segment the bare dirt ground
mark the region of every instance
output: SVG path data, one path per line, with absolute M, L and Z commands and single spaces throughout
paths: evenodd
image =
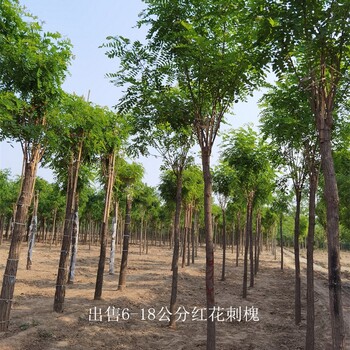
M 109 349 L 133 350 L 140 349 L 172 350 L 206 349 L 206 322 L 200 320 L 200 314 L 205 307 L 205 248 L 199 248 L 196 264 L 180 269 L 178 298 L 179 310 L 176 330 L 167 328 L 167 309 L 170 298 L 171 270 L 171 252 L 168 247 L 150 247 L 149 255 L 138 255 L 139 248 L 135 246 L 130 247 L 127 287 L 123 292 L 117 291 L 118 274 L 109 276 L 107 264 L 104 283 L 103 300 L 97 301 L 93 299 L 99 251 L 99 247 L 79 246 L 76 281 L 67 287 L 64 313 L 58 315 L 52 311 L 60 247 L 53 247 L 50 251 L 48 246 L 37 244 L 34 252 L 32 269 L 26 272 L 25 265 L 26 248 L 25 243 L 22 248 L 10 326 L 8 332 L 0 334 L 0 350 Z M 286 255 L 286 267 L 282 273 L 279 262 L 269 252 L 263 252 L 259 271 L 255 281 L 255 287 L 248 290 L 248 299 L 242 300 L 242 259 L 238 268 L 234 266 L 234 254 L 228 252 L 226 281 L 220 281 L 222 249 L 217 249 L 215 256 L 216 262 L 216 302 L 221 311 L 217 325 L 217 349 L 223 350 L 248 349 L 263 350 L 304 349 L 305 329 L 305 278 L 303 278 L 303 320 L 300 326 L 294 326 L 294 287 L 293 258 Z M 316 348 L 322 350 L 330 349 L 331 336 L 330 331 L 326 280 L 319 282 L 317 276 L 316 293 Z M 0 267 L 3 272 L 7 256 L 8 242 L 0 247 Z M 350 271 L 350 253 L 342 253 L 343 269 Z M 344 273 L 344 285 L 350 286 L 349 275 Z M 344 312 L 349 314 L 349 304 L 344 304 Z M 255 310 L 259 320 L 250 320 Z M 116 262 L 116 272 L 120 261 L 119 257 Z M 320 263 L 324 263 L 322 253 Z

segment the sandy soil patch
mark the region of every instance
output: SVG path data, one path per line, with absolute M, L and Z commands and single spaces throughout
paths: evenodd
M 200 247 L 195 264 L 180 270 L 178 300 L 179 308 L 177 330 L 167 328 L 167 309 L 170 299 L 171 270 L 171 252 L 168 247 L 150 247 L 148 255 L 138 255 L 139 248 L 135 246 L 130 247 L 127 287 L 123 292 L 117 291 L 118 275 L 108 275 L 108 265 L 104 279 L 103 300 L 93 301 L 99 251 L 99 247 L 79 246 L 76 281 L 67 287 L 64 313 L 58 315 L 52 311 L 56 277 L 60 248 L 36 244 L 32 270 L 26 272 L 25 265 L 26 245 L 22 249 L 9 332 L 0 334 L 0 350 L 105 349 L 157 349 L 161 350 L 206 349 L 206 322 L 199 318 L 205 307 L 205 249 Z M 220 281 L 222 251 L 218 248 L 215 253 L 216 265 L 216 305 L 221 308 L 220 319 L 217 323 L 217 350 L 254 350 L 304 349 L 305 329 L 305 299 L 306 295 L 305 278 L 303 278 L 303 320 L 301 326 L 295 326 L 293 318 L 294 282 L 292 258 L 286 256 L 286 268 L 281 272 L 279 260 L 275 260 L 270 252 L 264 251 L 261 258 L 260 269 L 256 277 L 254 289 L 250 287 L 247 300 L 242 300 L 242 259 L 239 267 L 234 266 L 234 254 L 228 252 L 226 281 Z M 330 332 L 327 308 L 329 304 L 324 299 L 324 293 L 316 290 L 316 329 L 317 349 L 330 349 Z M 0 249 L 0 267 L 3 272 L 7 256 L 8 246 L 7 241 Z M 119 255 L 115 265 L 119 272 Z M 316 288 L 326 288 L 323 284 Z M 252 320 L 254 315 L 259 321 Z

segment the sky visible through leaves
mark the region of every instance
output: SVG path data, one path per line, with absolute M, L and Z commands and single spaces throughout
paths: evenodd
M 116 0 L 89 1 L 77 0 L 20 0 L 20 3 L 40 20 L 44 22 L 44 30 L 53 32 L 57 31 L 72 41 L 75 58 L 70 68 L 70 73 L 63 86 L 65 91 L 87 97 L 90 91 L 90 99 L 93 103 L 112 108 L 117 104 L 118 100 L 122 95 L 122 90 L 111 84 L 105 77 L 105 73 L 116 72 L 118 61 L 109 59 L 105 55 L 105 49 L 98 47 L 104 43 L 107 36 L 114 35 L 121 35 L 134 40 L 143 40 L 146 30 L 135 28 L 139 13 L 144 7 L 142 0 L 132 0 L 128 1 Z M 227 116 L 228 125 L 223 125 L 221 130 L 240 127 L 248 122 L 258 126 L 258 110 L 257 103 L 263 92 L 256 92 L 253 97 L 248 98 L 248 102 L 240 102 L 234 106 L 234 116 Z M 20 146 L 3 142 L 0 146 L 0 169 L 10 168 L 12 175 L 19 175 L 21 171 L 22 157 Z M 161 164 L 161 159 L 152 157 L 145 158 L 141 157 L 138 161 L 144 165 L 146 172 L 144 180 L 148 185 L 155 186 L 159 183 L 159 168 Z M 37 174 L 49 181 L 53 181 L 52 170 L 40 168 Z M 220 139 L 218 139 L 213 152 L 213 163 L 217 162 Z M 194 153 L 198 155 L 199 149 L 194 149 Z M 200 164 L 199 155 L 195 161 Z

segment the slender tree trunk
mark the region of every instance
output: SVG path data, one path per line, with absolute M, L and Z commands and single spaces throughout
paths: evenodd
M 70 266 L 69 270 L 67 283 L 69 284 L 73 284 L 74 283 L 75 275 L 76 263 L 78 247 L 79 237 L 79 215 L 78 211 L 79 207 L 79 195 L 80 194 L 76 193 L 74 206 L 75 208 L 74 216 L 72 226 L 73 224 L 72 231 L 72 240 L 71 245 L 72 243 L 71 249 Z
M 254 275 L 257 275 L 258 269 L 258 246 L 259 234 L 258 219 L 259 213 L 258 211 L 256 218 L 256 227 L 254 241 Z
M 340 60 L 338 60 L 335 66 L 327 67 L 325 55 L 321 55 L 320 60 L 320 77 L 316 77 L 312 74 L 310 101 L 311 108 L 315 116 L 316 127 L 318 132 L 321 160 L 321 164 L 324 181 L 324 194 L 326 206 L 326 213 L 327 221 L 326 225 L 328 249 L 328 271 L 329 293 L 330 312 L 333 348 L 334 350 L 345 349 L 345 330 L 343 314 L 341 278 L 340 255 L 339 228 L 339 199 L 332 152 L 332 137 L 333 115 L 336 93 L 340 78 L 339 70 Z
M 224 281 L 226 280 L 225 275 L 226 257 L 226 210 L 224 209 L 222 209 L 223 221 L 223 230 L 222 234 L 223 238 L 223 248 L 222 246 L 223 252 L 222 269 L 222 273 L 221 280 Z
M 144 213 L 141 218 L 140 233 L 139 249 L 139 255 L 142 255 L 143 241 L 142 242 L 143 237 L 143 233 L 144 215 Z
M 189 206 L 187 206 L 185 212 L 184 227 L 183 232 L 183 236 L 182 255 L 182 267 L 183 269 L 185 265 L 186 253 L 188 236 L 188 228 L 189 210 Z
M 57 276 L 53 310 L 56 312 L 63 312 L 67 277 L 67 265 L 69 256 L 72 234 L 74 215 L 74 203 L 76 191 L 82 151 L 82 141 L 80 143 L 76 157 L 72 154 L 68 171 L 67 190 L 66 209 L 61 248 L 60 258 Z
M 194 219 L 192 225 L 191 234 L 192 252 L 192 264 L 194 264 L 195 260 L 195 232 L 198 225 L 198 213 L 197 209 L 195 209 L 194 214 Z
M 174 219 L 174 246 L 172 264 L 172 285 L 171 289 L 170 310 L 170 315 L 171 313 L 170 319 L 169 326 L 175 329 L 176 325 L 177 298 L 178 278 L 178 266 L 179 256 L 180 234 L 180 217 L 181 213 L 182 193 L 182 169 L 177 174 L 177 182 L 176 203 L 176 207 Z
M 315 322 L 314 295 L 314 271 L 313 267 L 314 261 L 313 262 L 314 244 L 315 221 L 316 211 L 316 203 L 317 181 L 318 183 L 317 174 L 317 169 L 313 166 L 309 175 L 310 182 L 309 197 L 309 220 L 307 240 L 307 319 L 306 342 L 306 349 L 310 350 L 314 350 L 315 340 L 314 328 Z
M 115 165 L 116 155 L 114 151 L 107 155 L 103 161 L 106 172 L 105 187 L 105 203 L 104 208 L 103 221 L 101 226 L 100 247 L 100 254 L 95 289 L 94 300 L 100 300 L 102 295 L 103 279 L 105 266 L 107 245 L 108 229 L 108 223 L 113 191 L 113 187 L 115 180 Z
M 4 229 L 5 216 L 3 214 L 0 219 L 0 245 L 2 245 Z
M 249 240 L 250 246 L 249 245 L 250 264 L 250 287 L 254 287 L 254 246 L 253 227 L 253 203 L 251 208 L 252 212 L 250 216 L 249 235 Z M 254 199 L 254 194 L 252 194 L 252 204 Z
M 13 225 L 13 229 L 8 257 L 4 274 L 0 298 L 0 331 L 5 331 L 8 329 L 10 318 L 11 307 L 13 299 L 17 272 L 20 252 L 21 243 L 25 234 L 29 207 L 32 199 L 34 188 L 38 164 L 40 157 L 41 150 L 39 145 L 31 150 L 31 158 L 25 162 L 23 181 L 21 187 L 19 196 L 16 207 L 16 213 Z
M 245 232 L 246 231 L 245 237 L 244 258 L 244 262 L 243 283 L 243 298 L 245 299 L 247 296 L 248 274 L 248 255 L 249 245 L 251 244 L 250 239 L 250 234 L 252 218 L 253 204 L 253 194 L 251 191 L 248 195 L 247 202 L 246 224 Z
M 145 224 L 144 237 L 144 245 L 143 249 L 146 251 L 146 255 L 148 255 L 149 246 L 148 237 L 148 233 L 147 235 L 148 229 L 148 224 L 147 220 Z M 165 242 L 164 243 L 165 245 Z
M 52 233 L 50 241 L 50 251 L 51 249 L 52 243 L 55 242 L 56 244 L 57 236 L 56 224 L 57 212 L 57 207 L 55 207 L 53 215 L 53 216 Z
M 191 235 L 193 222 L 192 217 L 193 211 L 193 207 L 190 203 L 189 208 L 189 214 L 187 228 L 187 266 L 191 265 L 190 264 L 191 256 Z
M 212 216 L 212 179 L 210 169 L 210 149 L 207 147 L 202 147 L 202 163 L 204 182 L 204 216 L 205 226 L 206 248 L 206 290 L 207 308 L 208 316 L 213 312 L 215 305 L 214 276 L 214 254 L 213 239 Z M 216 350 L 216 335 L 215 318 L 212 317 L 207 317 L 207 350 Z
M 241 237 L 240 220 L 241 220 L 240 216 L 241 216 L 240 212 L 238 212 L 237 215 L 236 233 L 237 237 L 236 244 L 236 267 L 238 267 L 239 263 L 239 259 L 240 245 Z
M 33 209 L 33 213 L 30 228 L 30 237 L 28 250 L 27 257 L 27 262 L 26 269 L 30 271 L 32 264 L 32 258 L 35 241 L 37 230 L 37 221 L 38 204 L 39 196 L 38 191 L 34 197 Z
M 295 267 L 295 323 L 296 325 L 300 324 L 301 320 L 301 288 L 300 265 L 300 256 L 299 247 L 300 225 L 300 217 L 301 195 L 301 190 L 296 187 L 296 209 L 295 216 L 294 239 L 294 245 Z
M 189 266 L 190 265 L 191 251 L 191 241 L 190 239 L 191 227 L 187 227 L 187 261 L 186 266 Z M 188 224 L 191 225 L 191 223 Z
M 259 270 L 260 261 L 261 243 L 262 236 L 261 223 L 261 213 L 262 212 L 258 211 L 257 218 L 257 243 L 256 241 L 257 248 L 257 257 L 255 269 L 255 273 L 256 275 Z
M 324 193 L 326 205 L 327 227 L 328 257 L 328 269 L 329 291 L 330 310 L 332 331 L 333 349 L 345 349 L 345 331 L 343 315 L 342 294 L 340 256 L 339 231 L 339 204 L 338 191 L 332 154 L 331 137 L 331 131 L 329 126 L 324 125 L 324 129 L 320 139 L 320 144 L 321 162 L 325 185 L 324 186 Z
M 125 223 L 123 219 L 122 215 L 120 215 L 120 218 L 119 223 L 120 221 L 119 228 L 119 252 L 122 256 L 122 250 L 123 250 L 122 248 L 124 239 L 123 238 L 123 227 L 125 227 Z
M 119 279 L 118 290 L 123 290 L 126 286 L 126 278 L 127 270 L 128 258 L 129 240 L 130 232 L 131 214 L 132 198 L 130 194 L 127 194 L 126 199 L 125 223 L 124 229 L 123 242 L 123 246 L 121 263 Z
M 27 220 L 26 229 L 26 237 L 25 241 L 28 242 L 29 240 L 30 230 L 30 226 L 32 219 L 32 215 L 29 215 L 29 219 Z
M 115 271 L 115 260 L 116 240 L 117 234 L 118 218 L 118 214 L 119 204 L 117 200 L 115 200 L 114 207 L 114 214 L 112 222 L 112 226 L 111 243 L 110 253 L 109 268 L 109 274 L 114 275 Z
M 279 219 L 279 223 L 280 239 L 280 243 L 281 261 L 281 270 L 285 269 L 284 268 L 284 253 L 283 248 L 284 250 L 283 232 L 283 215 L 281 212 Z
M 44 223 L 45 231 L 45 235 L 44 242 L 45 240 L 45 245 L 47 244 L 47 240 L 49 235 L 49 225 L 47 224 L 47 220 L 45 217 L 45 225 Z
M 11 217 L 7 219 L 7 221 L 5 233 L 5 239 L 8 240 L 10 231 L 11 230 L 12 222 L 12 215 Z

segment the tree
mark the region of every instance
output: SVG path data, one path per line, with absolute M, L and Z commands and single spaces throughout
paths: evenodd
M 188 2 L 181 2 L 146 0 L 148 7 L 143 13 L 140 23 L 149 26 L 147 46 L 136 41 L 128 51 L 129 40 L 122 38 L 112 38 L 107 45 L 110 49 L 108 53 L 109 57 L 127 57 L 129 63 L 112 76 L 119 85 L 129 85 L 122 102 L 126 103 L 137 104 L 140 96 L 139 86 L 154 81 L 156 88 L 151 96 L 168 90 L 170 86 L 178 86 L 191 112 L 183 118 L 172 122 L 177 126 L 185 123 L 192 125 L 196 137 L 201 150 L 204 185 L 205 228 L 206 236 L 206 262 L 207 309 L 209 313 L 215 307 L 213 238 L 211 212 L 211 203 L 212 189 L 210 169 L 210 158 L 214 142 L 224 115 L 239 96 L 243 96 L 254 87 L 263 75 L 262 68 L 265 62 L 254 42 L 253 33 L 254 24 L 244 10 L 245 0 L 230 4 L 225 1 L 204 1 L 192 0 Z M 215 321 L 208 316 L 207 327 L 207 349 L 215 349 Z
M 45 150 L 45 129 L 50 120 L 50 113 L 60 99 L 61 93 L 61 85 L 64 79 L 71 56 L 70 43 L 66 40 L 61 40 L 59 33 L 43 33 L 40 25 L 36 22 L 25 22 L 23 10 L 19 7 L 15 1 L 3 1 L 0 10 L 1 23 L 0 28 L 0 68 L 0 90 L 1 94 L 0 103 L 2 112 L 0 122 L 1 138 L 9 138 L 20 143 L 23 151 L 23 179 L 18 199 L 10 249 L 3 280 L 0 304 L 0 330 L 5 331 L 8 327 L 18 265 L 20 244 L 24 235 L 28 212 L 32 198 L 38 164 Z
M 102 293 L 103 279 L 106 256 L 107 242 L 108 222 L 113 192 L 113 188 L 115 181 L 115 175 L 116 157 L 118 150 L 121 146 L 121 142 L 125 139 L 126 133 L 121 130 L 127 130 L 124 124 L 124 129 L 121 122 L 114 113 L 101 110 L 100 118 L 98 118 L 103 126 L 101 130 L 102 132 L 101 139 L 102 145 L 101 160 L 102 180 L 104 183 L 105 197 L 105 201 L 103 217 L 101 228 L 100 239 L 101 246 L 96 283 L 94 298 L 94 300 L 100 300 Z
M 309 180 L 309 217 L 307 253 L 307 296 L 308 300 L 307 307 L 307 327 L 306 346 L 309 350 L 314 348 L 314 298 L 313 253 L 315 222 L 316 195 L 318 183 L 319 167 L 319 153 L 318 140 L 312 115 L 306 97 L 299 88 L 297 80 L 292 76 L 287 75 L 264 95 L 263 99 L 262 124 L 262 130 L 265 136 L 271 139 L 271 143 L 277 153 L 277 163 L 279 158 L 281 163 L 289 168 L 288 173 L 293 182 L 296 199 L 295 234 L 295 243 L 294 247 L 295 255 L 295 324 L 301 323 L 301 290 L 299 252 L 300 220 L 300 210 L 302 191 L 307 175 Z M 299 164 L 296 160 L 295 154 L 299 155 Z
M 144 252 L 148 253 L 148 242 L 147 229 L 150 224 L 156 224 L 159 218 L 160 210 L 160 199 L 155 187 L 151 187 L 145 184 L 141 184 L 140 186 L 136 187 L 136 191 L 134 197 L 133 204 L 134 202 L 134 209 L 133 216 L 139 229 L 140 256 Z
M 135 187 L 141 179 L 143 175 L 143 169 L 141 165 L 137 163 L 130 163 L 125 162 L 120 165 L 118 176 L 120 182 L 122 187 L 123 191 L 121 191 L 126 197 L 125 223 L 123 237 L 123 247 L 119 277 L 118 290 L 122 291 L 126 286 L 126 280 L 128 260 L 129 240 L 130 234 L 131 212 L 132 203 L 134 192 Z
M 274 193 L 274 197 L 272 203 L 272 210 L 278 215 L 279 219 L 279 232 L 280 238 L 281 260 L 281 270 L 285 269 L 284 268 L 284 250 L 283 252 L 284 247 L 283 226 L 283 220 L 284 214 L 288 213 L 288 207 L 290 199 L 290 195 L 287 190 L 284 181 L 278 182 L 277 180 L 276 187 Z
M 188 156 L 190 150 L 194 142 L 191 126 L 178 121 L 189 119 L 191 114 L 187 101 L 178 87 L 159 88 L 159 81 L 163 73 L 146 65 L 153 65 L 156 53 L 149 54 L 139 41 L 131 45 L 128 39 L 121 37 L 114 37 L 112 42 L 107 45 L 110 49 L 107 53 L 109 57 L 119 57 L 121 69 L 117 73 L 109 74 L 116 85 L 129 85 L 127 94 L 119 102 L 118 106 L 120 113 L 127 113 L 129 122 L 132 126 L 133 143 L 132 148 L 144 155 L 149 155 L 149 148 L 154 148 L 163 159 L 163 169 L 171 169 L 176 177 L 176 181 L 174 227 L 174 246 L 172 266 L 173 275 L 170 308 L 172 315 L 170 319 L 170 326 L 175 328 L 175 317 L 177 293 L 180 225 L 182 194 L 183 171 L 192 158 Z M 135 78 L 140 75 L 140 80 Z
M 339 248 L 339 204 L 338 193 L 332 153 L 332 131 L 336 117 L 335 111 L 348 92 L 347 85 L 350 57 L 348 48 L 350 41 L 350 25 L 347 15 L 350 9 L 350 4 L 347 0 L 337 1 L 326 0 L 315 2 L 294 2 L 289 0 L 277 1 L 264 0 L 255 2 L 256 10 L 255 14 L 261 19 L 261 42 L 268 42 L 270 47 L 269 51 L 273 61 L 274 69 L 277 73 L 292 71 L 299 79 L 299 86 L 309 101 L 310 110 L 313 114 L 318 134 L 324 185 L 327 219 L 328 257 L 328 271 L 330 307 L 333 349 L 345 349 L 345 336 L 341 289 L 341 282 Z
M 175 202 L 174 229 L 174 246 L 172 266 L 172 282 L 170 308 L 171 316 L 169 326 L 175 329 L 176 325 L 176 315 L 178 276 L 178 266 L 180 242 L 180 216 L 181 208 L 185 205 L 184 220 L 185 227 L 184 230 L 182 268 L 185 264 L 186 253 L 186 242 L 187 244 L 187 260 L 189 265 L 190 255 L 190 230 L 193 234 L 191 235 L 192 245 L 192 262 L 194 259 L 194 228 L 191 224 L 193 210 L 196 214 L 199 199 L 198 197 L 203 185 L 201 173 L 197 166 L 189 164 L 189 160 L 182 169 L 178 168 L 182 172 L 176 171 L 176 168 L 172 170 L 167 170 L 162 173 L 159 189 L 161 197 L 165 200 L 168 205 Z
M 231 197 L 232 192 L 234 188 L 234 185 L 237 180 L 234 170 L 225 163 L 221 163 L 219 166 L 214 169 L 213 176 L 213 191 L 217 194 L 220 207 L 222 211 L 223 225 L 223 252 L 222 273 L 221 280 L 223 281 L 225 280 L 226 248 L 226 211 L 228 203 Z
M 103 116 L 103 109 L 93 106 L 81 97 L 66 94 L 61 106 L 58 112 L 58 116 L 52 126 L 51 130 L 52 135 L 50 147 L 48 153 L 50 156 L 48 160 L 65 184 L 66 192 L 66 202 L 65 215 L 62 244 L 56 283 L 56 288 L 54 302 L 54 311 L 63 313 L 64 307 L 65 291 L 67 280 L 67 269 L 72 239 L 74 223 L 77 216 L 77 192 L 80 169 L 82 168 L 82 164 L 88 160 L 91 161 L 100 149 L 100 138 L 102 133 L 100 129 L 103 124 L 103 118 L 101 121 L 101 110 Z M 73 243 L 77 243 L 77 238 L 74 238 Z
M 248 248 L 250 257 L 250 287 L 254 287 L 254 270 L 253 247 L 253 212 L 254 202 L 257 200 L 259 192 L 270 192 L 271 188 L 271 181 L 275 178 L 268 159 L 268 149 L 267 144 L 262 141 L 249 125 L 248 127 L 230 131 L 224 138 L 222 157 L 225 162 L 235 170 L 238 181 L 245 194 L 247 207 L 246 212 L 246 230 L 244 260 L 243 293 L 243 298 L 247 298 L 248 261 Z

